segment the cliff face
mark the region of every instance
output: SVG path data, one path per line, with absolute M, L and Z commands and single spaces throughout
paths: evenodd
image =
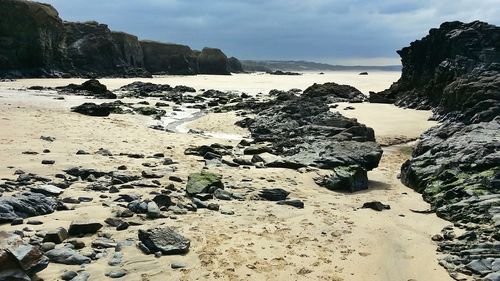
M 196 61 L 196 57 L 190 47 L 183 45 L 162 43 L 154 41 L 145 40 L 140 42 L 144 56 L 144 64 L 146 69 L 152 73 L 162 73 L 174 75 L 189 75 L 196 74 L 198 71 Z
M 92 76 L 128 75 L 132 73 L 142 77 L 145 72 L 140 69 L 143 65 L 143 55 L 137 37 L 125 33 L 111 32 L 107 25 L 91 22 L 78 23 L 72 22 L 64 22 L 66 34 L 66 43 L 68 55 L 77 73 Z
M 493 276 L 499 276 L 500 270 L 487 266 L 478 271 L 475 265 L 481 264 L 491 258 L 497 257 L 500 238 L 500 118 L 500 28 L 483 22 L 462 23 L 458 22 L 443 23 L 440 28 L 430 30 L 429 35 L 399 51 L 403 65 L 402 77 L 386 91 L 370 94 L 370 101 L 394 103 L 399 106 L 421 109 L 434 109 L 435 117 L 443 123 L 425 132 L 421 137 L 410 160 L 404 163 L 401 169 L 401 179 L 404 184 L 422 193 L 425 200 L 429 202 L 438 215 L 453 222 L 455 226 L 467 230 L 466 234 L 455 238 L 454 233 L 446 229 L 444 241 L 440 242 L 438 250 L 447 254 L 440 262 L 451 274 L 458 272 L 479 277 L 483 280 L 496 280 Z
M 379 93 L 372 93 L 369 101 L 395 103 L 400 106 L 421 109 L 436 109 L 437 113 L 441 115 L 453 112 L 464 112 L 472 106 L 491 99 L 498 100 L 498 94 L 487 90 L 478 93 L 474 88 L 486 89 L 484 83 L 495 85 L 494 78 L 500 70 L 500 28 L 483 22 L 476 21 L 471 23 L 451 22 L 443 23 L 438 29 L 431 29 L 428 35 L 420 40 L 412 42 L 409 47 L 404 48 L 397 53 L 401 56 L 403 66 L 401 79 L 386 90 Z M 486 81 L 479 78 L 485 76 L 493 77 Z M 483 104 L 481 110 L 487 105 Z
M 241 61 L 234 57 L 231 57 L 227 59 L 227 63 L 228 71 L 232 73 L 240 73 L 244 72 L 242 63 L 241 62 Z
M 59 17 L 57 11 L 50 5 L 34 2 L 11 0 L 2 0 L 0 3 L 0 74 L 7 75 L 10 73 L 16 75 L 24 73 L 35 76 L 42 76 L 47 75 L 52 71 L 63 69 L 67 65 L 64 45 L 65 35 L 62 21 Z
M 93 76 L 149 76 L 149 72 L 175 75 L 212 74 L 229 74 L 227 58 L 223 52 L 218 49 L 206 48 L 201 52 L 191 50 L 188 46 L 150 41 L 139 41 L 136 36 L 120 32 L 111 32 L 107 25 L 94 22 L 63 22 L 59 17 L 57 12 L 52 6 L 35 2 L 23 0 L 0 0 L 0 77 Z M 235 64 L 235 69 L 239 67 Z
M 226 55 L 219 49 L 215 48 L 209 48 L 205 47 L 201 52 L 197 60 L 200 74 L 216 74 L 225 75 L 229 74 Z

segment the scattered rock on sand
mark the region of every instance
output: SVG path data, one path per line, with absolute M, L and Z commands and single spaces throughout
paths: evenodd
M 282 201 L 286 199 L 288 197 L 289 193 L 289 192 L 283 189 L 279 188 L 274 188 L 272 189 L 263 189 L 259 192 L 259 196 L 264 199 L 270 201 Z
M 1 231 L 0 234 L 0 280 L 32 280 L 33 275 L 44 269 L 48 266 L 48 259 L 43 254 L 40 247 L 25 243 L 19 235 Z
M 217 189 L 223 189 L 224 186 L 221 180 L 221 176 L 220 175 L 204 171 L 200 173 L 194 173 L 189 175 L 188 180 L 186 186 L 186 192 L 188 196 L 192 196 L 201 193 L 213 193 Z
M 110 106 L 112 105 L 108 103 L 97 104 L 93 103 L 84 103 L 80 105 L 72 108 L 71 111 L 90 116 L 102 117 L 106 117 L 109 116 L 114 109 L 114 106 Z
M 0 197 L 0 223 L 5 222 L 10 222 L 16 219 L 34 216 L 45 215 L 54 212 L 58 204 L 56 200 L 39 193 L 23 192 L 24 193 L 19 193 L 12 196 L 8 196 Z
M 68 238 L 68 233 L 66 229 L 62 227 L 60 227 L 54 230 L 48 231 L 45 235 L 43 239 L 43 242 L 52 242 L 56 244 L 60 244 L 65 240 Z
M 378 201 L 370 201 L 372 202 L 367 202 L 363 204 L 362 208 L 369 208 L 378 211 L 388 210 L 390 209 L 390 205 L 387 205 L 382 203 Z
M 287 205 L 302 209 L 303 207 L 304 209 L 304 202 L 300 200 L 294 199 L 296 200 L 288 200 L 278 201 L 277 204 L 282 205 Z
M 367 189 L 368 187 L 368 180 L 367 171 L 363 168 L 359 166 L 355 165 L 349 166 L 341 166 L 333 168 L 331 174 L 316 177 L 315 181 L 318 185 L 323 186 L 331 190 L 336 191 L 343 191 L 354 192 Z
M 44 254 L 49 258 L 51 262 L 69 265 L 79 265 L 87 263 L 90 263 L 91 259 L 78 253 L 78 252 L 74 250 L 69 248 L 63 247 L 64 248 L 54 249 L 49 251 Z
M 190 241 L 183 236 L 172 229 L 168 227 L 163 228 L 154 228 L 145 230 L 141 229 L 139 230 L 138 235 L 139 239 L 144 247 L 148 250 L 147 254 L 154 253 L 160 251 L 163 255 L 182 254 L 188 252 L 190 245 Z
M 102 224 L 96 221 L 88 220 L 90 221 L 73 221 L 70 226 L 68 232 L 69 236 L 75 236 L 89 234 L 93 234 L 95 233 L 102 228 Z

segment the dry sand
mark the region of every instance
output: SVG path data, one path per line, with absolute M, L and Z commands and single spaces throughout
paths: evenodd
M 190 251 L 187 255 L 156 258 L 142 254 L 135 246 L 124 247 L 124 267 L 129 273 L 122 280 L 384 280 L 451 280 L 447 273 L 437 262 L 436 245 L 429 239 L 448 223 L 433 215 L 414 214 L 410 209 L 424 210 L 429 207 L 418 194 L 403 186 L 396 177 L 402 162 L 409 157 L 406 146 L 392 146 L 386 148 L 380 167 L 369 173 L 371 189 L 353 194 L 336 193 L 317 186 L 312 179 L 314 173 L 303 174 L 288 169 L 244 169 L 224 167 L 210 167 L 211 171 L 221 173 L 227 186 L 233 186 L 234 191 L 270 187 L 281 187 L 291 191 L 290 197 L 304 200 L 305 209 L 297 209 L 263 201 L 219 201 L 222 210 L 233 210 L 236 214 L 231 216 L 206 210 L 180 215 L 175 219 L 143 220 L 144 225 L 119 232 L 106 225 L 102 231 L 111 234 L 115 240 L 137 239 L 137 229 L 155 226 L 172 226 L 192 241 Z M 78 156 L 74 153 L 80 148 L 92 153 L 102 147 L 116 154 L 122 152 L 152 154 L 161 152 L 179 162 L 161 181 L 165 186 L 171 173 L 186 180 L 188 174 L 199 171 L 204 165 L 197 157 L 185 156 L 182 151 L 190 145 L 210 144 L 215 142 L 236 145 L 237 140 L 179 133 L 166 133 L 146 128 L 149 118 L 133 115 L 112 115 L 107 118 L 97 118 L 71 113 L 69 107 L 82 101 L 82 97 L 69 97 L 64 101 L 54 100 L 49 96 L 36 96 L 31 92 L 11 92 L 3 90 L 0 94 L 0 178 L 14 178 L 13 173 L 16 168 L 50 177 L 65 168 L 76 165 L 113 171 L 119 165 L 127 165 L 130 171 L 139 173 L 145 169 L 141 164 L 155 159 L 133 159 L 119 156 L 105 157 L 95 154 Z M 355 104 L 356 109 L 345 113 L 373 127 L 388 137 L 401 135 L 416 136 L 432 124 L 421 114 L 411 110 L 403 111 L 390 106 Z M 101 204 L 112 200 L 98 198 L 101 193 L 84 191 L 82 184 L 76 184 L 65 190 L 62 196 L 91 195 L 94 201 L 75 205 L 75 210 L 58 212 L 37 218 L 45 224 L 29 226 L 35 230 L 48 230 L 60 226 L 68 227 L 72 220 L 90 218 L 102 221 L 111 216 L 113 208 L 105 207 Z M 248 133 L 234 126 L 237 117 L 230 114 L 210 114 L 186 126 L 210 132 L 235 135 Z M 107 263 L 114 251 L 110 250 L 108 256 L 92 263 L 85 268 L 91 275 L 91 280 L 105 280 L 104 273 L 112 269 Z M 52 264 L 39 274 L 45 280 L 56 280 L 64 269 L 80 269 L 76 267 Z M 391 205 L 391 210 L 380 212 L 359 208 L 365 201 L 379 200 Z M 394 120 L 406 120 L 405 131 L 389 122 L 390 118 L 380 113 L 389 110 Z M 149 199 L 151 187 L 126 191 Z M 31 80 L 21 80 L 7 85 L 21 87 L 37 84 Z M 174 270 L 169 267 L 172 262 L 186 263 L 187 269 Z M 0 230 L 17 230 L 26 226 L 0 225 Z M 55 165 L 47 166 L 39 164 L 43 158 L 57 161 Z M 201 85 L 205 82 L 205 76 L 188 78 Z M 311 82 L 295 82 L 296 76 L 285 89 Z M 42 141 L 40 135 L 56 137 L 54 142 Z M 27 150 L 38 151 L 40 155 L 25 155 L 20 153 Z M 282 77 L 266 77 L 273 83 Z M 85 238 L 88 245 L 96 236 Z M 265 84 L 259 91 L 275 86 Z M 42 154 L 42 149 L 51 149 L 50 153 Z M 385 87 L 392 81 L 385 79 Z M 103 193 L 114 199 L 114 194 Z M 116 82 L 107 79 L 108 85 Z M 180 189 L 185 185 L 175 183 Z M 214 80 L 227 78 L 216 76 Z M 60 84 L 68 83 L 56 80 Z
M 303 90 L 315 83 L 335 82 L 341 84 L 347 84 L 355 87 L 367 95 L 369 91 L 380 91 L 385 89 L 393 82 L 399 79 L 401 72 L 383 72 L 385 71 L 372 72 L 368 75 L 360 75 L 356 72 L 327 72 L 323 75 L 317 75 L 319 73 L 307 72 L 300 76 L 286 76 L 270 75 L 262 73 L 244 74 L 234 74 L 230 76 L 222 75 L 218 76 L 210 75 L 184 76 L 157 76 L 153 78 L 123 78 L 99 79 L 100 82 L 108 86 L 109 89 L 113 90 L 134 81 L 139 81 L 157 83 L 164 83 L 172 86 L 183 85 L 193 87 L 198 90 L 203 89 L 216 89 L 226 91 L 237 91 L 246 92 L 250 94 L 267 93 L 272 89 L 287 90 L 294 88 L 298 88 Z M 1 83 L 0 87 L 11 87 L 17 89 L 34 85 L 55 87 L 56 86 L 64 86 L 70 83 L 76 83 L 80 84 L 87 79 L 72 79 L 25 79 Z

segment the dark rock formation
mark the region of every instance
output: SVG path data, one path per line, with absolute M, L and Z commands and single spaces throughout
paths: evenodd
M 167 227 L 165 228 L 156 228 L 144 230 L 140 229 L 138 233 L 139 240 L 141 241 L 142 245 L 141 249 L 148 254 L 159 252 L 164 255 L 183 254 L 188 252 L 190 245 L 190 241 L 186 238 L 172 229 Z
M 194 173 L 189 175 L 187 184 L 186 185 L 186 192 L 188 196 L 193 196 L 197 194 L 204 193 L 213 193 L 217 189 L 223 189 L 224 186 L 221 180 L 221 176 L 213 173 L 202 171 L 204 172 L 198 173 Z
M 241 62 L 241 61 L 234 57 L 231 57 L 227 59 L 227 70 L 231 73 L 240 73 L 244 72 L 242 63 Z
M 190 75 L 198 73 L 198 69 L 197 65 L 196 56 L 193 52 L 190 47 L 184 45 L 161 43 L 160 42 L 144 40 L 140 42 L 144 56 L 144 65 L 147 70 L 152 73 L 161 73 L 173 75 Z
M 488 281 L 487 274 L 499 276 L 499 269 L 486 266 L 488 259 L 498 259 L 500 216 L 500 133 L 500 28 L 478 21 L 470 23 L 452 22 L 444 23 L 437 29 L 432 29 L 426 37 L 399 51 L 403 65 L 402 78 L 385 91 L 370 95 L 370 102 L 393 102 L 400 106 L 422 109 L 433 109 L 436 119 L 444 122 L 440 125 L 432 128 L 423 134 L 413 153 L 413 158 L 403 164 L 401 171 L 401 179 L 404 184 L 422 193 L 425 200 L 431 203 L 432 209 L 440 216 L 455 223 L 455 226 L 469 230 L 466 236 L 444 235 L 445 239 L 439 243 L 439 251 L 449 254 L 439 262 L 453 275 L 457 272 L 479 276 Z M 481 270 L 477 270 L 482 263 Z
M 73 76 L 96 77 L 106 76 L 121 77 L 151 77 L 149 72 L 156 73 L 190 75 L 199 73 L 210 74 L 229 74 L 228 70 L 242 72 L 241 63 L 235 58 L 227 59 L 223 52 L 218 49 L 206 48 L 201 52 L 191 50 L 188 46 L 147 41 L 139 41 L 136 36 L 121 32 L 111 32 L 107 25 L 98 23 L 94 21 L 84 22 L 64 22 L 60 19 L 56 10 L 51 5 L 24 0 L 5 0 L 0 3 L 0 77 L 69 77 Z
M 51 5 L 30 1 L 8 0 L 4 0 L 0 2 L 0 76 L 10 76 L 14 77 L 31 76 L 41 77 L 54 76 L 58 76 L 55 72 L 63 70 L 67 65 L 66 56 L 64 46 L 65 34 L 62 20 L 59 18 L 58 13 Z
M 20 193 L 10 196 L 0 197 L 0 223 L 10 222 L 16 219 L 48 214 L 54 212 L 58 204 L 56 200 L 50 197 L 47 197 L 39 193 L 23 192 L 25 193 Z
M 498 43 L 500 39 L 500 28 L 483 22 L 476 21 L 471 23 L 451 22 L 443 23 L 439 28 L 430 30 L 429 35 L 419 40 L 412 42 L 410 46 L 398 51 L 402 59 L 403 68 L 401 78 L 386 91 L 370 95 L 370 101 L 376 102 L 382 100 L 393 102 L 400 106 L 421 109 L 434 109 L 441 115 L 448 114 L 452 112 L 465 112 L 471 107 L 477 106 L 481 102 L 481 112 L 489 108 L 493 111 L 499 112 L 498 104 L 500 97 L 498 90 L 500 66 L 500 49 Z
M 96 98 L 109 99 L 115 99 L 118 97 L 114 93 L 110 92 L 105 85 L 101 84 L 98 80 L 93 79 L 86 81 L 80 85 L 74 84 L 70 84 L 66 86 L 57 87 L 56 89 L 59 93 L 66 94 L 82 95 L 87 96 L 92 96 Z
M 362 102 L 366 100 L 366 96 L 357 89 L 351 86 L 347 85 L 340 85 L 335 83 L 331 83 L 317 84 L 316 83 L 304 90 L 304 95 L 311 97 L 318 97 L 325 98 L 328 103 L 345 102 Z
M 226 55 L 219 49 L 215 48 L 210 48 L 204 47 L 197 59 L 198 67 L 198 72 L 201 74 L 216 74 L 225 75 L 229 74 Z
M 299 76 L 303 74 L 296 72 L 292 72 L 277 70 L 273 71 L 267 71 L 266 73 L 271 75 L 275 75 L 292 76 Z
M 71 61 L 78 72 L 87 76 L 114 76 L 119 75 L 132 76 L 149 76 L 141 67 L 143 67 L 143 56 L 141 47 L 136 36 L 130 35 L 125 33 L 111 32 L 107 25 L 98 23 L 93 22 L 65 22 L 66 42 L 68 55 Z
M 110 115 L 113 111 L 115 108 L 115 106 L 109 103 L 96 104 L 94 103 L 84 103 L 80 105 L 72 108 L 71 110 L 78 113 L 91 116 L 102 117 L 106 117 Z
M 33 280 L 32 278 L 36 273 L 45 269 L 48 265 L 48 259 L 44 256 L 42 251 L 39 246 L 35 246 L 25 243 L 21 236 L 12 233 L 0 232 L 0 280 L 27 280 L 25 281 Z

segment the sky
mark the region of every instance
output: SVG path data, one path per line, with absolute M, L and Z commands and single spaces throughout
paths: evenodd
M 426 35 L 430 28 L 439 26 L 442 22 L 456 20 L 467 22 L 479 19 L 500 26 L 500 0 L 300 0 L 70 0 L 37 0 L 53 5 L 59 12 L 62 19 L 70 21 L 84 21 L 93 20 L 110 25 L 110 29 L 134 34 L 140 38 L 188 45 L 195 49 L 201 49 L 206 46 L 220 48 L 229 56 L 234 56 L 242 59 L 295 60 L 306 60 L 325 63 L 352 65 L 388 65 L 400 64 L 400 60 L 395 51 Z

